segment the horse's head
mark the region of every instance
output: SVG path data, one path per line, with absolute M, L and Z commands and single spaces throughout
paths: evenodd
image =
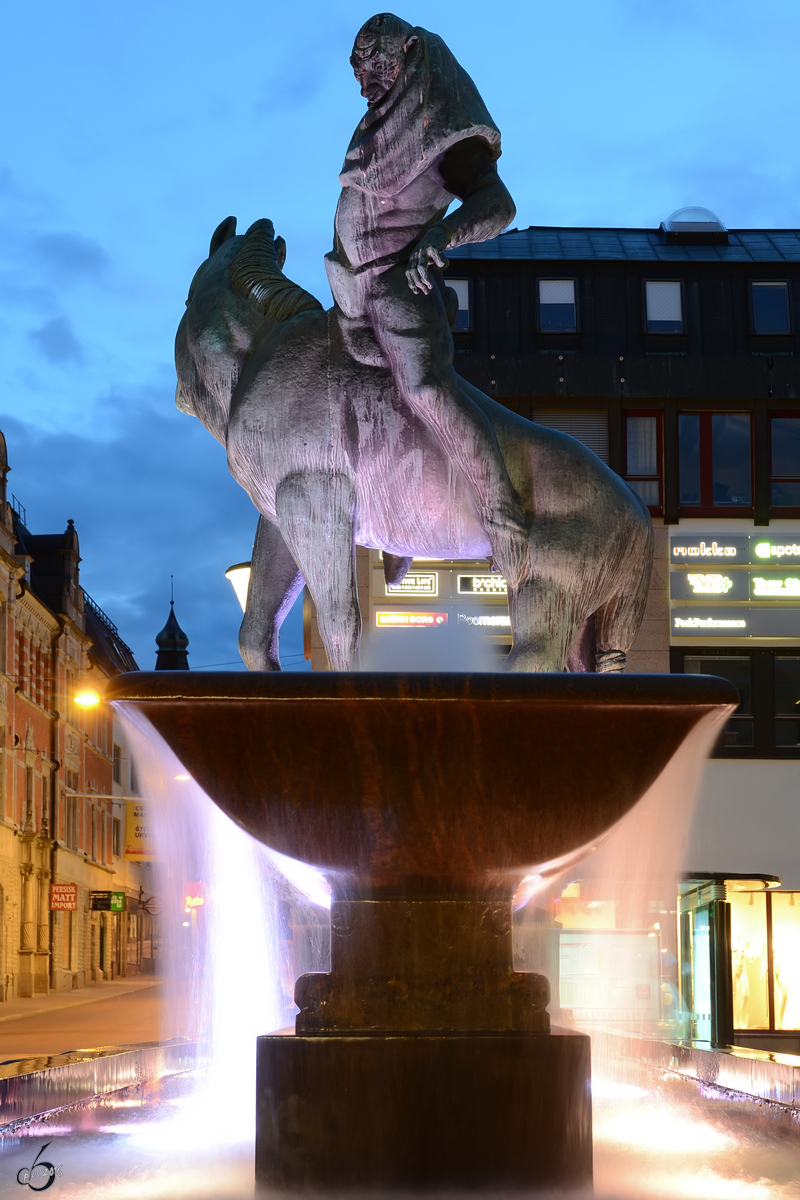
M 220 442 L 225 443 L 230 400 L 243 365 L 255 345 L 276 324 L 303 312 L 322 309 L 317 300 L 285 277 L 281 270 L 285 257 L 285 242 L 275 237 L 272 222 L 264 218 L 254 223 L 245 235 L 236 235 L 236 217 L 228 217 L 219 225 L 211 239 L 209 256 L 199 267 L 190 286 L 185 313 L 178 329 L 175 352 L 178 383 L 175 402 L 180 410 L 198 418 Z

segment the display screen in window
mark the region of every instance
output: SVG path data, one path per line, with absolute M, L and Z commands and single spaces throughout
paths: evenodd
M 731 931 L 733 1006 L 733 1024 L 735 1030 L 769 1029 L 769 1012 L 767 986 L 767 938 L 766 897 L 764 893 L 731 892 L 728 897 L 731 908 Z

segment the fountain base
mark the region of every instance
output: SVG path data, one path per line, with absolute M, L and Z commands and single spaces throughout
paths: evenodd
M 350 1036 L 265 1036 L 258 1038 L 257 1075 L 256 1179 L 261 1189 L 320 1190 L 356 1188 L 403 1189 L 509 1189 L 592 1186 L 592 1140 L 589 1037 L 555 1029 L 551 1034 Z

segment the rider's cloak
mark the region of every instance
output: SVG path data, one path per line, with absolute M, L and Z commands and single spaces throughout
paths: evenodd
M 489 144 L 496 158 L 500 156 L 500 135 L 474 83 L 439 36 L 417 27 L 412 32 L 420 39 L 408 50 L 403 70 L 393 86 L 376 106 L 369 108 L 357 127 L 347 151 L 340 179 L 342 187 L 355 187 L 378 196 L 393 196 L 400 192 L 456 143 L 467 138 L 479 136 Z

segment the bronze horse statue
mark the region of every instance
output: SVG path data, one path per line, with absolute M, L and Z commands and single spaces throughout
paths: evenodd
M 212 236 L 209 255 L 195 274 L 176 340 L 177 406 L 197 417 L 227 450 L 229 469 L 261 513 L 254 549 L 246 610 L 238 642 L 248 668 L 279 671 L 278 629 L 305 582 L 316 605 L 320 632 L 332 671 L 358 668 L 361 625 L 355 578 L 355 545 L 383 550 L 388 582 L 399 582 L 415 556 L 455 559 L 487 558 L 492 551 L 471 491 L 427 427 L 400 401 L 371 329 L 320 303 L 282 273 L 285 246 L 268 220 L 258 220 L 245 235 L 236 235 L 236 218 L 226 218 Z M 576 439 L 517 416 L 462 380 L 465 389 L 491 420 L 511 480 L 528 514 L 530 562 L 526 575 L 508 594 L 513 644 L 503 668 L 517 671 L 622 670 L 643 618 L 653 554 L 652 526 L 647 509 L 631 488 Z M 456 296 L 436 274 L 450 308 Z

